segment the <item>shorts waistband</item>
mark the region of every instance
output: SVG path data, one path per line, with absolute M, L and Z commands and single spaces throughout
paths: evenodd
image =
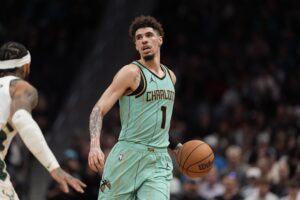
M 133 150 L 144 151 L 146 151 L 156 153 L 168 153 L 168 151 L 166 147 L 155 147 L 149 146 L 142 144 L 136 143 L 125 141 L 118 141 L 119 144 L 127 148 L 129 148 Z

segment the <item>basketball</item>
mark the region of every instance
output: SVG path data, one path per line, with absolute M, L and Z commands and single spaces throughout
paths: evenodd
M 180 171 L 187 176 L 193 178 L 201 177 L 207 175 L 213 166 L 214 158 L 214 154 L 210 146 L 206 143 L 200 140 L 192 140 L 183 144 L 182 148 L 177 152 L 176 158 Z

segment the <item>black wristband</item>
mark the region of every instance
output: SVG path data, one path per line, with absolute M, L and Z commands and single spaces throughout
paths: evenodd
M 181 143 L 174 138 L 169 135 L 169 144 L 168 148 L 172 149 L 170 150 L 175 150 L 178 145 L 179 144 Z

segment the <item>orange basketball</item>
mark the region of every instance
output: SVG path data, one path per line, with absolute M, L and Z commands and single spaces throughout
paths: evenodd
M 186 175 L 192 178 L 201 177 L 207 175 L 213 166 L 214 158 L 214 154 L 210 146 L 206 143 L 200 140 L 192 140 L 183 144 L 182 148 L 178 151 L 176 158 L 181 172 Z

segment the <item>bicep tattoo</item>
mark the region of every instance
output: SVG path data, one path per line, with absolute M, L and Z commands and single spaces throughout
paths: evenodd
M 31 112 L 33 108 L 37 105 L 38 99 L 38 93 L 36 89 L 32 87 L 28 88 L 23 88 L 16 92 L 13 97 L 13 101 L 12 103 L 15 110 L 15 111 L 19 109 L 24 109 L 28 111 L 29 112 Z
M 102 127 L 102 123 L 103 119 L 101 115 L 100 114 L 100 108 L 97 106 L 95 106 L 92 111 L 90 116 L 89 125 L 90 134 L 91 142 L 91 148 L 94 147 L 99 147 L 100 145 L 100 135 Z
M 141 74 L 139 73 L 138 72 L 134 79 L 134 84 L 138 87 L 140 83 L 141 78 Z

